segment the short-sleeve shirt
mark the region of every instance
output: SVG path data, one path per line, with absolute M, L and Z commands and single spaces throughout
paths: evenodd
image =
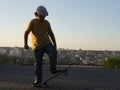
M 32 32 L 31 37 L 32 35 L 32 49 L 35 50 L 41 48 L 42 48 L 48 44 L 52 42 L 51 41 L 49 38 L 48 32 L 51 32 L 51 28 L 50 24 L 47 20 L 43 20 L 41 21 L 37 19 L 34 19 L 30 21 L 26 30 L 27 31 L 31 31 Z

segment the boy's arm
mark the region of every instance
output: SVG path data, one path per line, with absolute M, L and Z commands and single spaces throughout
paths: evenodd
M 48 33 L 57 51 L 57 49 L 56 40 L 54 35 L 52 31 L 51 31 Z
M 24 36 L 24 49 L 28 49 L 27 50 L 29 49 L 28 42 L 28 36 L 30 32 L 31 31 L 25 31 Z

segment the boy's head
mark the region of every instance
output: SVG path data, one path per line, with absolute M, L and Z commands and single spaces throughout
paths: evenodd
M 40 6 L 36 9 L 35 16 L 37 17 L 41 17 L 39 18 L 44 19 L 47 15 L 48 17 L 48 13 L 47 10 L 44 6 Z

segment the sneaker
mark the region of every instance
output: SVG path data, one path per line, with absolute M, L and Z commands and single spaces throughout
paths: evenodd
M 46 86 L 41 83 L 33 83 L 33 87 L 42 88 Z
M 54 71 L 50 72 L 53 74 L 55 74 L 61 72 L 63 70 L 56 70 Z

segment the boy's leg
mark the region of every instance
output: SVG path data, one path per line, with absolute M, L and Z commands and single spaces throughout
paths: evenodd
M 41 83 L 42 81 L 42 65 L 43 59 L 42 61 L 43 55 L 43 51 L 40 49 L 36 50 L 34 50 L 35 60 L 34 68 L 35 72 L 35 79 L 34 84 Z
M 56 71 L 57 57 L 57 52 L 55 48 L 52 44 L 50 44 L 46 46 L 46 53 L 48 54 L 50 62 L 50 70 L 52 74 L 55 70 Z

